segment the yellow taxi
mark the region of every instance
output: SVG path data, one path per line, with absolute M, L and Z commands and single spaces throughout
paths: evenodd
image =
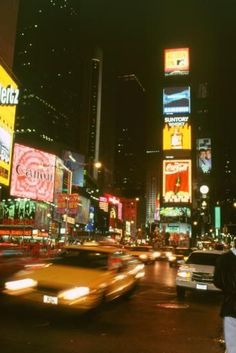
M 8 296 L 13 296 L 25 301 L 41 304 L 46 306 L 63 307 L 68 307 L 84 311 L 95 308 L 104 301 L 110 301 L 118 297 L 131 294 L 141 278 L 144 276 L 144 265 L 139 261 L 131 256 L 123 249 L 101 246 L 85 246 L 73 245 L 65 247 L 60 256 L 52 261 L 43 265 L 35 270 L 30 267 L 26 270 L 21 271 L 17 273 L 9 280 L 5 284 L 3 293 Z

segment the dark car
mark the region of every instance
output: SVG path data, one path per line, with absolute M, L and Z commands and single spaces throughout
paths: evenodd
M 185 264 L 181 266 L 178 270 L 176 278 L 176 289 L 178 298 L 183 299 L 185 295 L 186 290 L 219 292 L 220 290 L 216 288 L 213 282 L 213 278 L 216 261 L 223 252 L 224 251 L 210 250 L 199 250 L 191 253 L 187 260 Z
M 192 251 L 192 249 L 185 247 L 177 247 L 172 254 L 168 257 L 169 265 L 171 267 L 177 267 L 184 263 L 184 262 L 190 254 Z

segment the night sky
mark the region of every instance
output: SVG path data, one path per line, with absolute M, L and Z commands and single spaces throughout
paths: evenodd
M 113 63 L 121 71 L 135 71 L 147 88 L 153 88 L 162 76 L 162 49 L 166 47 L 188 45 L 192 48 L 191 65 L 193 75 L 200 75 L 200 79 L 209 81 L 213 96 L 220 99 L 219 109 L 221 117 L 234 123 L 234 97 L 236 73 L 235 67 L 236 61 L 236 1 L 232 0 L 217 1 L 207 0 L 192 0 L 188 1 L 164 0 L 128 0 L 115 1 L 102 0 L 98 1 L 92 0 L 80 1 L 80 13 L 82 21 L 81 28 L 86 38 L 100 42 L 106 53 L 106 60 Z
M 78 15 L 77 33 L 78 37 L 70 35 L 70 31 L 62 30 L 61 19 L 51 13 L 49 23 L 45 24 L 48 28 L 48 38 L 44 38 L 44 42 L 51 40 L 66 42 L 81 53 L 88 45 L 100 46 L 104 52 L 104 69 L 107 73 L 107 78 L 127 73 L 135 73 L 146 89 L 148 99 L 147 114 L 151 126 L 153 121 L 161 119 L 161 89 L 163 85 L 163 48 L 190 46 L 191 54 L 191 67 L 192 79 L 201 82 L 209 81 L 209 95 L 210 99 L 209 112 L 209 119 L 211 119 L 211 132 L 218 145 L 222 146 L 222 151 L 229 150 L 231 159 L 236 170 L 236 155 L 234 151 L 234 145 L 236 125 L 235 121 L 236 53 L 236 0 L 230 0 L 140 0 L 122 0 L 118 1 L 104 0 L 71 0 L 70 2 Z M 26 16 L 28 6 L 34 7 L 34 1 L 23 0 Z M 154 136 L 150 136 L 150 148 L 155 148 Z M 35 66 L 35 77 L 40 77 L 40 74 Z M 41 65 L 42 53 L 38 57 L 38 64 Z M 71 59 L 76 63 L 77 58 L 72 55 Z M 49 0 L 39 0 L 43 3 L 49 3 Z M 62 0 L 54 1 L 63 4 Z

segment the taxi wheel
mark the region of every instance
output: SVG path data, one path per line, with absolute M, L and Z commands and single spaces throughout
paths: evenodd
M 127 300 L 131 299 L 131 298 L 135 293 L 138 287 L 137 283 L 136 285 L 135 285 L 124 294 L 123 297 L 126 301 Z
M 102 313 L 107 303 L 106 295 L 106 291 L 104 289 L 104 291 L 100 293 L 100 297 L 99 298 L 96 306 L 89 311 L 90 316 L 98 318 Z

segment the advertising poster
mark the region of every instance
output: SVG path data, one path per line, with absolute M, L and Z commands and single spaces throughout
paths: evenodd
M 166 223 L 174 220 L 176 221 L 183 222 L 187 223 L 187 220 L 189 220 L 191 216 L 191 209 L 186 207 L 162 207 L 160 211 L 161 217 L 161 221 Z
M 60 158 L 56 157 L 55 162 L 55 168 L 54 185 L 54 196 L 56 197 L 57 194 L 62 193 L 63 185 L 63 170 L 64 164 L 62 160 Z
M 164 54 L 164 68 L 165 76 L 178 75 L 185 75 L 189 74 L 189 48 L 178 48 L 176 49 L 165 49 Z
M 89 218 L 88 222 L 85 227 L 85 231 L 91 232 L 94 231 L 95 225 L 95 208 L 94 206 L 90 206 L 89 211 Z
M 49 204 L 41 203 L 36 203 L 35 218 L 35 226 L 36 228 L 48 230 L 49 228 L 50 219 L 48 216 L 50 213 L 51 209 Z
M 56 212 L 59 214 L 63 214 L 67 212 L 70 215 L 74 215 L 77 213 L 80 202 L 80 198 L 78 194 L 77 193 L 69 194 L 64 193 L 60 193 L 56 195 Z
M 174 150 L 178 149 L 189 150 L 191 149 L 191 127 L 188 122 L 189 121 L 189 117 L 185 116 L 182 117 L 165 117 L 165 123 L 163 131 L 163 150 Z
M 0 184 L 4 185 L 9 186 L 10 182 L 10 176 L 11 164 L 12 152 L 13 138 L 15 119 L 16 106 L 18 102 L 19 91 L 16 84 L 8 74 L 0 63 Z
M 200 174 L 210 174 L 212 169 L 212 165 L 211 146 L 211 139 L 209 138 L 202 138 L 197 140 L 197 169 Z
M 84 172 L 85 160 L 83 155 L 76 153 L 68 151 L 64 151 L 63 159 L 66 167 L 69 168 L 72 172 L 72 185 L 83 187 L 84 185 Z
M 187 203 L 191 202 L 192 194 L 191 187 L 192 189 L 191 180 L 191 160 L 163 160 L 163 194 L 164 202 L 169 203 Z
M 3 210 L 2 221 L 3 224 L 8 224 L 21 225 L 28 224 L 26 225 L 34 224 L 35 214 L 36 202 L 25 199 L 10 199 L 8 200 L 4 200 L 2 203 L 3 208 L 1 209 Z
M 55 155 L 51 154 L 19 144 L 15 144 L 14 149 L 12 171 L 12 176 L 10 190 L 10 194 L 14 196 L 32 199 L 42 201 L 53 202 L 54 183 L 55 161 Z
M 76 223 L 83 224 L 85 225 L 86 224 L 89 222 L 90 210 L 90 200 L 82 196 L 80 196 L 79 199 L 79 205 L 76 217 L 75 218 Z
M 168 236 L 168 242 L 170 246 L 187 247 L 189 247 L 190 243 L 190 239 L 192 235 L 192 231 L 191 224 L 177 222 L 175 223 L 161 223 L 160 226 L 160 232 L 165 236 L 169 235 Z
M 105 197 L 101 196 L 100 198 L 99 196 L 99 208 L 105 212 L 109 213 L 108 212 L 108 207 L 109 205 L 107 197 Z
M 176 114 L 187 114 L 191 112 L 190 105 L 190 88 L 189 86 L 185 86 L 183 87 L 168 87 L 163 89 L 163 114 L 169 115 Z

